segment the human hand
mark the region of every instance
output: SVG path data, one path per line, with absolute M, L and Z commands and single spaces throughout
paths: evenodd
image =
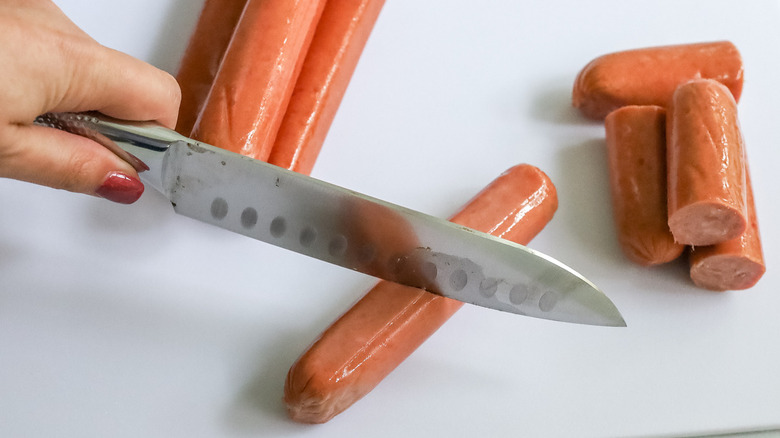
M 180 98 L 180 90 L 174 78 L 167 73 L 130 56 L 102 46 L 81 30 L 50 0 L 0 0 L 0 120 L 0 177 L 7 177 L 71 191 L 99 196 L 119 203 L 133 203 L 142 195 L 143 187 L 135 170 L 127 163 L 102 146 L 86 138 L 50 128 L 32 125 L 38 115 L 48 112 L 74 112 L 94 110 L 116 118 L 131 120 L 155 120 L 170 128 L 175 126 Z

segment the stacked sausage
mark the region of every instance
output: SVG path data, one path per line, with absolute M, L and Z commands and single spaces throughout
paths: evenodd
M 689 247 L 690 275 L 695 285 L 714 290 L 746 289 L 756 284 L 765 270 L 743 138 L 738 121 L 737 104 L 743 86 L 743 68 L 740 54 L 732 42 L 716 42 L 647 48 L 608 54 L 593 60 L 578 75 L 573 88 L 573 103 L 586 117 L 605 120 L 607 149 L 613 210 L 621 248 L 629 259 L 643 265 L 653 265 L 675 260 Z

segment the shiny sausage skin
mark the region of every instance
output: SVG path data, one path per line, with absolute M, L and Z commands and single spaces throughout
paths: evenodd
M 608 114 L 621 106 L 632 105 L 655 105 L 667 107 L 677 86 L 690 80 L 701 78 L 715 79 L 727 86 L 738 102 L 743 84 L 743 63 L 738 49 L 731 42 L 725 41 L 712 42 L 654 47 L 617 52 L 598 57 L 585 66 L 575 80 L 573 90 L 573 105 L 589 118 L 602 119 Z
M 312 37 L 324 5 L 324 0 L 248 0 L 193 130 L 192 137 L 201 141 L 266 162 Z
M 190 136 L 194 125 L 203 103 L 207 96 L 219 68 L 220 63 L 243 10 L 248 0 L 206 0 L 180 64 L 176 77 L 181 89 L 182 97 L 176 129 L 181 135 Z
M 384 4 L 384 0 L 341 0 L 327 2 L 308 51 L 268 160 L 272 164 L 306 174 L 310 174 L 337 111 L 370 33 Z
M 369 392 L 442 325 L 461 307 L 462 303 L 417 289 L 383 281 L 379 283 L 325 331 L 291 367 L 285 383 L 284 398 L 289 416 L 296 421 L 308 423 L 323 423 L 340 413 Z M 453 222 L 523 244 L 528 242 L 549 222 L 557 208 L 557 195 L 554 185 L 543 172 L 531 165 L 518 165 L 505 172 L 484 189 L 451 219 Z
M 669 226 L 677 242 L 693 246 L 713 244 L 736 238 L 743 233 L 747 225 L 746 176 L 743 140 L 738 120 L 736 101 L 725 86 L 714 80 L 694 80 L 680 86 L 676 92 L 667 115 L 668 203 Z
M 728 290 L 738 290 L 750 288 L 758 282 L 766 270 L 764 260 L 750 178 L 748 173 L 747 185 L 748 225 L 744 233 L 734 239 L 710 246 L 697 247 L 692 250 L 690 256 L 690 277 L 697 286 L 717 291 Z
M 612 112 L 605 119 L 606 140 L 611 193 L 614 219 L 616 223 L 619 243 L 625 255 L 634 262 L 647 266 L 669 262 L 682 254 L 685 246 L 675 242 L 668 226 L 667 211 L 666 134 L 666 110 L 657 106 L 626 106 Z

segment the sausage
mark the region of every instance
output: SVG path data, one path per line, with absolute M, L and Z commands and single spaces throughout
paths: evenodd
M 690 252 L 690 277 L 697 286 L 713 290 L 740 290 L 750 288 L 758 282 L 766 270 L 759 231 L 755 205 L 750 177 L 748 172 L 747 184 L 748 225 L 744 233 L 734 239 L 710 246 L 696 247 Z
M 573 105 L 589 118 L 602 119 L 613 110 L 626 105 L 655 105 L 667 107 L 677 86 L 689 80 L 704 78 L 717 80 L 727 86 L 738 102 L 743 84 L 743 65 L 740 53 L 734 44 L 728 41 L 711 42 L 653 47 L 617 52 L 598 57 L 585 66 L 575 79 L 573 90 Z
M 308 175 L 312 169 L 370 33 L 384 4 L 384 0 L 341 0 L 327 2 L 319 22 L 279 130 L 268 161 L 273 164 Z
M 176 78 L 180 86 L 182 95 L 176 130 L 183 135 L 190 136 L 204 100 L 207 96 L 218 70 L 221 61 L 247 0 L 206 0 L 179 66 Z
M 691 245 L 709 245 L 736 238 L 743 233 L 747 225 L 746 178 L 743 140 L 738 120 L 736 102 L 727 87 L 714 80 L 703 79 L 691 81 L 680 86 L 674 94 L 673 101 L 667 115 L 668 205 L 669 226 L 676 242 Z
M 284 398 L 289 416 L 296 421 L 308 423 L 323 423 L 340 413 L 369 392 L 462 306 L 461 302 L 435 295 L 422 290 L 384 281 L 379 283 L 320 335 L 318 339 L 291 366 L 285 383 Z M 547 176 L 538 168 L 528 165 L 518 165 L 505 172 L 484 189 L 452 218 L 453 222 L 523 244 L 528 242 L 548 223 L 557 208 L 557 196 L 555 188 Z
M 666 110 L 658 106 L 625 106 L 609 114 L 605 120 L 606 140 L 613 214 L 617 229 L 618 238 L 622 251 L 632 261 L 645 266 L 660 264 L 674 260 L 682 254 L 685 246 L 676 242 L 668 226 L 667 209 L 666 136 Z
M 193 130 L 192 138 L 263 161 L 267 159 L 313 34 L 324 5 L 324 0 L 248 0 L 223 58 L 216 76 Z

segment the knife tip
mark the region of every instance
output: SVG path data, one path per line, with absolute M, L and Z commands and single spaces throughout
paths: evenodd
M 601 325 L 605 326 L 614 327 L 627 327 L 627 324 L 625 320 L 622 315 L 612 301 L 605 295 L 602 296 L 607 301 L 609 305 L 604 305 L 602 309 L 603 311 L 603 320 Z
M 607 325 L 609 326 L 614 327 L 627 327 L 627 324 L 624 318 L 618 313 L 611 323 Z
M 617 307 L 607 295 L 591 282 L 585 280 L 580 286 L 579 293 L 573 294 L 569 297 L 571 299 L 570 304 L 574 304 L 574 309 L 570 309 L 571 313 L 580 315 L 580 322 L 587 324 L 611 327 L 627 327 L 627 323 L 620 312 Z

